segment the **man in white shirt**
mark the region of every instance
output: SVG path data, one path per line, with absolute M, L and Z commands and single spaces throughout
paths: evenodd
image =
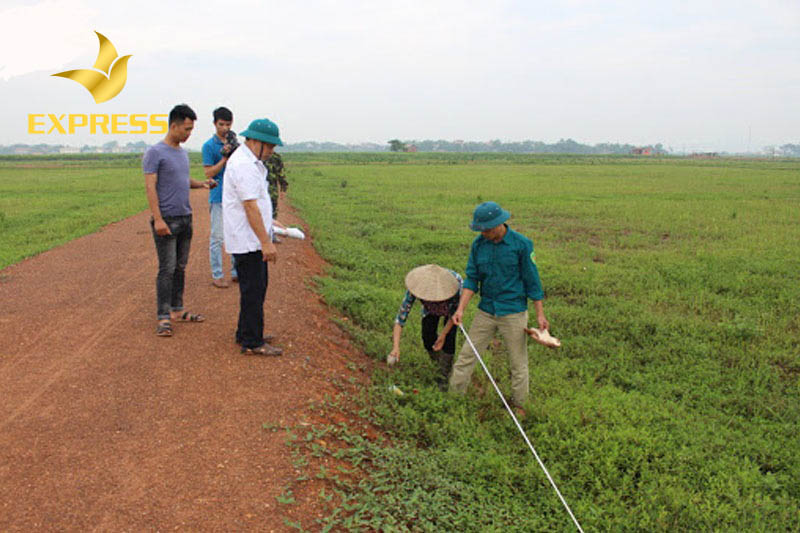
M 273 152 L 276 145 L 282 145 L 277 125 L 268 119 L 258 119 L 251 122 L 247 130 L 240 133 L 246 140 L 228 159 L 225 174 L 225 185 L 222 198 L 225 251 L 234 256 L 239 279 L 240 297 L 240 310 L 236 338 L 243 354 L 276 356 L 282 354 L 282 350 L 269 344 L 272 336 L 264 336 L 264 303 L 268 281 L 268 262 L 277 260 L 277 250 L 272 241 L 272 208 L 267 186 L 267 170 L 264 163 Z

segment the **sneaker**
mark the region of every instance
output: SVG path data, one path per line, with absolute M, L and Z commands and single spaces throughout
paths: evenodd
M 253 348 L 242 348 L 241 353 L 245 355 L 275 356 L 279 356 L 282 355 L 282 349 L 272 346 L 266 343 L 261 346 Z
M 213 279 L 212 282 L 213 285 L 218 288 L 229 288 L 229 284 L 222 278 L 218 278 L 220 279 Z

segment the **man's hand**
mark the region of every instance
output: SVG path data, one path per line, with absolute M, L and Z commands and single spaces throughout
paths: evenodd
M 545 330 L 549 330 L 549 322 L 546 318 L 544 314 L 543 313 L 537 315 L 537 320 L 539 327 L 539 329 Z
M 171 231 L 166 223 L 162 218 L 158 220 L 154 220 L 154 229 L 157 235 L 162 236 L 171 235 Z
M 262 243 L 262 253 L 264 262 L 277 262 L 277 250 L 275 246 L 272 242 Z
M 189 184 L 191 189 L 197 189 L 202 188 L 207 190 L 216 187 L 217 183 L 214 179 L 208 178 L 207 180 L 203 181 L 192 179 L 191 178 Z
M 460 326 L 462 322 L 464 311 L 468 305 L 471 299 L 475 292 L 465 287 L 462 292 L 457 309 L 452 317 L 453 325 Z

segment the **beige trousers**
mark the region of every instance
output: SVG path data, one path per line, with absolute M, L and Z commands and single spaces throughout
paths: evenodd
M 524 330 L 527 326 L 528 318 L 528 311 L 498 317 L 478 309 L 469 330 L 469 336 L 478 352 L 483 358 L 487 346 L 494 336 L 496 331 L 499 330 L 506 344 L 509 354 L 509 364 L 511 371 L 511 381 L 513 400 L 515 404 L 522 406 L 527 399 L 529 391 L 529 381 L 527 343 L 527 336 Z M 449 383 L 449 390 L 459 393 L 465 393 L 470 381 L 477 359 L 468 342 L 464 341 L 453 368 Z

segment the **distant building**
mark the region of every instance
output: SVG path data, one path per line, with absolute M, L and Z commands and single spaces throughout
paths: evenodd
M 411 152 L 415 153 L 418 151 L 418 147 L 414 144 L 409 144 L 411 145 L 406 145 L 403 151 L 406 152 Z
M 648 156 L 653 154 L 652 147 L 635 147 L 631 149 L 631 155 L 644 155 Z

